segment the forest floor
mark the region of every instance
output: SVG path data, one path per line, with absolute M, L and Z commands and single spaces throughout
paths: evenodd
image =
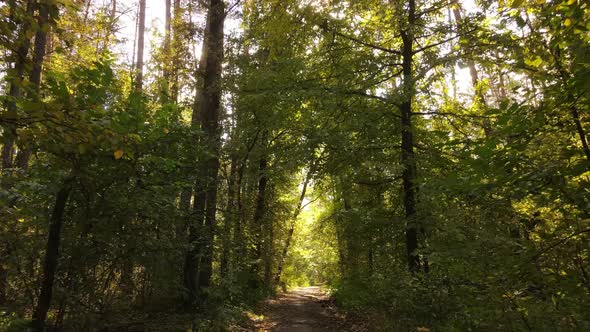
M 281 294 L 275 298 L 265 301 L 260 308 L 262 315 L 251 317 L 252 323 L 252 327 L 257 331 L 300 332 L 307 332 L 352 331 L 360 332 L 366 330 L 358 324 L 354 324 L 340 314 L 326 293 L 318 286 L 297 288 L 289 292 Z

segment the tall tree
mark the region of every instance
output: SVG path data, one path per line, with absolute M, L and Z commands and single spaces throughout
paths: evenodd
M 265 240 L 263 233 L 267 202 L 268 170 L 268 161 L 265 153 L 268 136 L 268 131 L 265 130 L 262 135 L 261 144 L 262 144 L 261 149 L 262 149 L 258 164 L 258 176 L 257 189 L 254 213 L 252 223 L 253 221 L 254 235 L 255 239 L 254 246 L 254 254 L 252 267 L 252 276 L 255 289 L 260 286 L 259 274 L 262 269 L 264 248 L 263 248 Z
M 31 0 L 26 2 L 25 16 L 21 19 L 14 50 L 11 56 L 14 66 L 9 74 L 10 79 L 9 86 L 9 98 L 6 104 L 6 116 L 7 122 L 3 127 L 3 144 L 1 152 L 1 170 L 3 175 L 7 176 L 8 172 L 13 166 L 14 161 L 15 143 L 17 136 L 16 130 L 18 121 L 17 102 L 21 95 L 21 87 L 23 83 L 25 72 L 25 67 L 30 47 L 31 41 L 28 35 L 33 20 L 34 2 Z M 6 304 L 7 296 L 6 298 L 8 283 L 8 272 L 4 264 L 0 264 L 0 305 Z M 4 243 L 0 243 L 0 260 L 5 261 L 9 254 L 8 244 Z M 1 181 L 2 189 L 8 189 L 9 185 Z M 12 5 L 17 6 L 14 2 Z
M 49 231 L 45 255 L 43 262 L 43 270 L 41 282 L 41 286 L 38 301 L 32 316 L 32 324 L 34 332 L 41 332 L 46 331 L 46 321 L 48 312 L 52 301 L 55 279 L 58 263 L 62 229 L 64 220 L 64 214 L 69 195 L 70 195 L 72 185 L 71 180 L 67 180 L 57 194 L 53 210 L 51 214 Z
M 40 92 L 42 71 L 45 59 L 48 36 L 50 24 L 49 19 L 50 17 L 49 12 L 51 7 L 55 8 L 56 6 L 46 1 L 39 1 L 37 4 L 38 15 L 36 20 L 37 28 L 35 35 L 32 68 L 29 76 L 29 80 L 31 87 L 28 92 L 27 97 L 29 100 L 36 101 L 40 100 Z M 31 148 L 21 148 L 18 153 L 16 159 L 17 166 L 22 169 L 27 169 L 31 152 Z
M 197 170 L 197 179 L 195 187 L 194 214 L 194 219 L 189 226 L 189 238 L 190 246 L 194 248 L 187 253 L 185 265 L 185 286 L 189 293 L 189 302 L 195 302 L 198 292 L 210 286 L 213 265 L 213 245 L 215 221 L 217 206 L 218 177 L 221 130 L 220 123 L 221 109 L 221 74 L 224 52 L 224 37 L 225 5 L 222 0 L 210 0 L 208 8 L 207 23 L 203 44 L 202 63 L 203 84 L 199 94 L 198 107 L 198 115 L 193 114 L 193 120 L 198 119 L 203 135 L 200 141 L 205 148 L 206 156 L 199 163 Z M 195 234 L 199 231 L 200 235 Z
M 135 70 L 134 87 L 137 92 L 142 92 L 143 88 L 143 78 L 144 56 L 144 48 L 145 28 L 146 6 L 146 0 L 139 0 L 138 14 L 137 47 L 136 63 Z
M 414 50 L 413 48 L 416 25 L 416 5 L 415 0 L 409 0 L 408 4 L 407 19 L 407 23 L 401 31 L 402 43 L 403 95 L 403 100 L 400 107 L 402 136 L 401 141 L 401 161 L 403 166 L 402 179 L 403 183 L 404 205 L 406 221 L 406 247 L 409 269 L 415 272 L 419 270 L 421 265 L 418 250 L 418 224 L 416 212 L 417 197 L 416 178 L 416 161 L 414 151 L 414 136 L 412 122 L 412 104 L 415 91 L 413 68 L 414 64 L 413 62 Z

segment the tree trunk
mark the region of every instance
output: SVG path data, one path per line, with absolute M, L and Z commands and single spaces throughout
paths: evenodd
M 16 129 L 16 124 L 18 117 L 16 101 L 20 98 L 21 94 L 20 88 L 23 81 L 26 61 L 30 47 L 31 41 L 26 35 L 31 26 L 30 21 L 33 17 L 34 5 L 32 1 L 27 1 L 26 8 L 27 17 L 23 21 L 18 36 L 18 46 L 12 55 L 14 62 L 14 67 L 9 88 L 9 98 L 6 104 L 6 117 L 7 123 L 3 127 L 3 144 L 1 153 L 1 173 L 5 176 L 13 166 L 14 154 L 15 151 L 14 146 L 17 136 Z M 0 264 L 0 305 L 4 305 L 7 300 L 8 276 L 8 272 L 4 264 Z M 1 243 L 0 250 L 0 261 L 4 262 L 10 256 L 10 251 L 8 247 L 8 243 Z M 10 184 L 1 183 L 3 189 L 9 189 Z
M 244 237 L 243 227 L 245 219 L 245 213 L 243 201 L 242 197 L 243 189 L 243 177 L 245 164 L 245 160 L 244 163 L 237 165 L 236 194 L 236 204 L 237 212 L 236 210 L 235 228 L 233 238 L 233 242 L 235 245 L 235 253 L 233 256 L 234 260 L 232 265 L 236 271 L 242 271 L 243 265 L 243 261 L 242 260 L 246 252 L 246 248 L 245 244 Z
M 172 61 L 171 38 L 171 4 L 172 6 L 171 0 L 165 0 L 165 25 L 164 44 L 162 49 L 163 59 L 162 63 L 163 71 L 163 80 L 160 84 L 162 91 L 161 90 L 162 100 L 164 104 L 170 102 L 170 97 L 171 91 L 170 87 L 171 77 L 171 68 L 173 65 Z
M 197 282 L 198 268 L 199 252 L 198 248 L 199 238 L 199 231 L 200 227 L 198 227 L 203 221 L 196 218 L 194 222 L 189 222 L 188 229 L 188 249 L 185 258 L 183 273 L 184 279 L 184 286 L 187 292 L 187 304 L 193 304 L 197 298 Z M 204 200 L 199 199 L 203 195 L 202 191 L 198 193 L 195 193 L 194 204 L 194 213 L 198 215 L 199 212 L 196 207 L 197 206 L 204 203 Z
M 57 194 L 55 203 L 50 220 L 50 224 L 43 267 L 41 288 L 39 298 L 32 317 L 32 327 L 35 332 L 42 332 L 44 331 L 47 314 L 51 304 L 54 281 L 58 262 L 61 236 L 61 232 L 66 204 L 71 191 L 71 184 L 67 181 Z
M 47 1 L 43 1 L 37 4 L 39 13 L 37 19 L 38 28 L 35 35 L 33 59 L 33 64 L 30 75 L 29 81 L 33 88 L 28 94 L 28 98 L 34 101 L 40 100 L 40 91 L 41 77 L 46 51 L 47 41 L 47 37 L 49 29 L 49 5 Z M 31 148 L 23 148 L 18 152 L 16 159 L 17 167 L 25 170 L 27 169 L 31 153 Z
M 193 210 L 194 220 L 188 220 L 188 249 L 185 256 L 185 261 L 183 271 L 184 285 L 187 291 L 187 305 L 195 304 L 198 297 L 197 291 L 198 289 L 198 280 L 202 246 L 203 239 L 201 234 L 203 227 L 206 199 L 205 179 L 207 175 L 206 171 L 201 167 L 197 169 L 197 177 L 194 187 L 194 193 Z M 208 41 L 210 15 L 208 15 L 206 21 L 201 54 L 196 74 L 196 89 L 192 112 L 191 127 L 197 129 L 201 127 L 201 103 L 203 87 L 203 72 L 206 65 L 208 49 Z M 200 136 L 196 141 L 200 144 Z M 202 160 L 197 162 L 202 164 Z
M 20 31 L 18 35 L 18 48 L 13 52 L 12 57 L 14 60 L 14 68 L 9 89 L 9 98 L 6 104 L 6 120 L 9 121 L 4 127 L 4 135 L 3 148 L 1 153 L 2 165 L 3 170 L 9 169 L 13 167 L 14 149 L 14 143 L 16 139 L 16 123 L 18 119 L 16 101 L 20 98 L 21 94 L 20 88 L 24 77 L 25 66 L 27 57 L 31 44 L 31 40 L 26 36 L 27 32 L 31 27 L 30 21 L 33 16 L 34 5 L 32 1 L 28 1 L 26 7 L 27 16 L 22 23 Z
M 272 286 L 273 278 L 272 270 L 273 264 L 273 257 L 274 229 L 272 220 L 268 217 L 265 226 L 266 234 L 266 238 L 264 248 L 264 282 L 266 287 Z
M 572 101 L 570 107 L 570 113 L 574 121 L 579 138 L 582 145 L 582 149 L 587 159 L 590 163 L 590 150 L 587 139 L 586 134 L 581 122 L 579 114 L 578 109 L 575 104 L 575 101 Z
M 236 194 L 235 186 L 236 184 L 237 158 L 234 154 L 231 159 L 230 170 L 228 181 L 227 202 L 222 239 L 222 252 L 220 262 L 220 275 L 222 279 L 229 274 L 229 263 L 231 260 L 231 251 L 230 246 L 232 245 L 231 240 L 231 231 L 235 220 L 236 214 L 235 198 Z
M 193 114 L 193 121 L 199 120 L 203 132 L 202 143 L 208 153 L 207 157 L 200 161 L 198 168 L 198 177 L 195 187 L 195 202 L 194 206 L 195 222 L 189 224 L 189 240 L 196 243 L 195 249 L 189 251 L 185 264 L 185 275 L 190 278 L 184 280 L 189 292 L 189 300 L 195 301 L 197 292 L 209 286 L 212 274 L 214 227 L 217 207 L 216 201 L 218 182 L 218 175 L 221 132 L 220 122 L 221 104 L 221 76 L 224 51 L 224 34 L 223 30 L 225 17 L 223 0 L 210 0 L 204 39 L 203 52 L 201 60 L 204 65 L 202 69 L 203 77 L 203 87 L 200 93 L 198 107 Z M 197 226 L 201 226 L 200 237 L 196 235 Z M 200 264 L 195 264 L 200 255 Z M 194 271 L 186 271 L 191 267 Z M 198 112 L 198 118 L 194 115 Z M 198 284 L 198 289 L 194 287 Z
M 403 91 L 405 98 L 400 107 L 401 115 L 401 128 L 402 132 L 401 151 L 401 161 L 404 168 L 402 176 L 405 215 L 406 219 L 406 247 L 409 271 L 418 272 L 420 268 L 420 261 L 418 251 L 418 236 L 416 214 L 416 190 L 415 186 L 416 172 L 416 163 L 414 151 L 414 143 L 412 123 L 412 101 L 414 92 L 413 61 L 413 31 L 415 24 L 415 0 L 409 0 L 408 27 L 401 32 L 403 47 L 402 51 Z
M 178 224 L 175 232 L 175 236 L 178 241 L 186 241 L 187 227 L 190 216 L 190 211 L 192 195 L 192 189 L 184 189 L 180 192 L 179 203 L 179 209 L 183 220 Z
M 138 25 L 137 48 L 137 60 L 136 64 L 135 89 L 138 92 L 142 92 L 143 88 L 143 77 L 144 55 L 144 43 L 145 27 L 146 5 L 146 0 L 139 0 Z
M 174 12 L 172 27 L 173 31 L 173 38 L 171 48 L 171 62 L 172 60 L 171 69 L 172 72 L 171 77 L 171 82 L 169 83 L 170 89 L 170 98 L 174 103 L 178 103 L 179 83 L 179 71 L 181 58 L 180 53 L 183 41 L 181 39 L 182 17 L 182 13 L 180 5 L 180 0 L 174 0 L 173 6 Z
M 208 15 L 208 31 L 206 40 L 207 48 L 206 64 L 203 72 L 204 76 L 203 87 L 200 103 L 201 119 L 201 127 L 204 133 L 204 139 L 205 145 L 210 154 L 203 164 L 206 176 L 206 200 L 204 234 L 205 239 L 203 247 L 203 265 L 200 269 L 199 284 L 201 288 L 209 287 L 212 272 L 214 229 L 216 221 L 218 177 L 221 131 L 220 121 L 221 107 L 221 77 L 224 52 L 224 34 L 225 8 L 223 0 L 211 0 Z
M 259 274 L 262 269 L 264 245 L 263 226 L 265 216 L 266 198 L 266 194 L 268 181 L 267 170 L 268 162 L 265 154 L 268 132 L 265 130 L 262 136 L 261 145 L 261 154 L 258 165 L 258 181 L 255 208 L 253 219 L 253 224 L 255 243 L 254 241 L 253 263 L 251 267 L 251 271 L 253 280 L 252 288 L 260 288 L 260 278 Z
M 167 55 L 171 53 L 169 51 L 171 40 L 171 4 L 172 6 L 171 0 L 166 0 L 165 3 L 165 27 L 164 48 Z M 169 63 L 170 59 L 166 58 L 166 62 Z

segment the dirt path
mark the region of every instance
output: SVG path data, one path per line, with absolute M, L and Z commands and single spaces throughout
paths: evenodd
M 318 287 L 305 287 L 303 288 L 298 288 L 288 293 L 283 294 L 274 299 L 266 301 L 264 307 L 264 320 L 255 324 L 258 331 L 302 332 L 354 331 L 338 313 L 331 307 L 327 295 Z

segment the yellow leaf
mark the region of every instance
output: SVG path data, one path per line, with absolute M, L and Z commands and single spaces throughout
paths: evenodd
M 572 24 L 572 20 L 570 18 L 566 18 L 564 21 L 564 25 L 567 27 L 568 27 Z
M 23 218 L 21 218 L 19 219 L 18 220 L 19 223 L 24 223 L 25 221 L 25 219 Z
M 115 151 L 114 154 L 115 159 L 121 159 L 124 154 L 124 151 L 120 149 L 119 149 Z
M 168 134 L 169 133 L 169 129 L 168 128 L 164 128 L 163 130 L 165 134 Z

